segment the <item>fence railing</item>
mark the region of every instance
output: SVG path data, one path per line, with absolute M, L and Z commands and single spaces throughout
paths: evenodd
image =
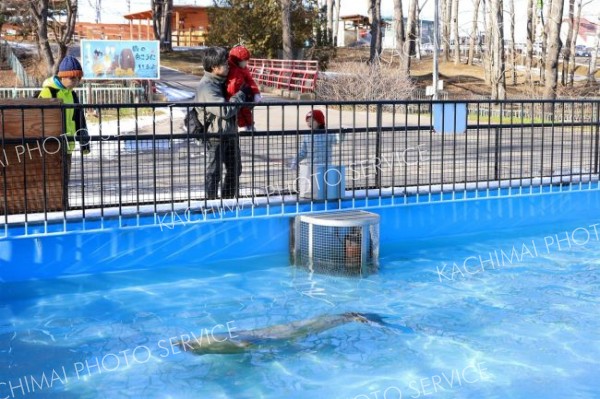
M 1 53 L 0 58 L 5 59 L 8 63 L 13 71 L 17 76 L 21 83 L 26 87 L 36 87 L 42 84 L 38 80 L 28 75 L 26 70 L 18 58 L 14 53 L 9 43 L 4 39 L 0 44 L 0 51 Z
M 145 89 L 141 87 L 107 87 L 95 86 L 93 87 L 81 87 L 75 89 L 80 99 L 83 104 L 125 104 L 142 102 L 145 95 Z M 33 98 L 42 88 L 0 88 L 0 99 L 14 99 Z
M 266 59 L 250 59 L 247 66 L 256 82 L 261 85 L 274 88 L 300 92 L 301 93 L 314 93 L 318 75 L 318 61 L 290 60 Z
M 436 116 L 434 102 L 396 102 L 297 103 L 266 103 L 253 107 L 256 132 L 240 132 L 238 136 L 208 137 L 186 131 L 183 120 L 191 106 L 207 107 L 212 104 L 128 105 L 96 105 L 98 118 L 88 118 L 91 152 L 87 156 L 77 149 L 70 157 L 65 154 L 66 136 L 57 136 L 56 111 L 66 106 L 0 105 L 0 134 L 2 173 L 0 177 L 0 215 L 4 224 L 46 222 L 50 219 L 93 218 L 127 214 L 154 215 L 176 207 L 202 212 L 244 202 L 252 211 L 261 204 L 289 203 L 297 213 L 300 205 L 325 203 L 319 183 L 342 190 L 343 198 L 329 199 L 329 203 L 373 197 L 430 198 L 433 193 L 466 192 L 474 188 L 495 189 L 502 187 L 531 188 L 546 185 L 592 182 L 598 181 L 600 150 L 600 102 L 571 101 L 557 102 L 465 102 L 470 114 L 461 116 L 458 103 L 447 103 Z M 211 149 L 227 138 L 239 141 L 240 155 L 231 162 L 240 162 L 239 191 L 229 199 L 217 193 L 216 198 L 207 194 L 207 176 L 209 172 Z M 304 114 L 313 109 L 323 110 L 327 120 L 327 130 L 313 131 L 304 123 Z M 540 109 L 547 119 L 531 120 L 524 111 L 517 118 L 515 112 Z M 420 109 L 420 114 L 410 115 L 404 111 L 409 105 Z M 505 115 L 503 109 L 511 109 L 510 118 L 496 119 L 491 114 Z M 335 176 L 331 182 L 323 175 L 333 171 Z M 299 153 L 307 156 L 296 163 Z

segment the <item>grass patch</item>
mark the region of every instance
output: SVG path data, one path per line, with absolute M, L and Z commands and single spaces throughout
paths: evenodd
M 163 66 L 175 69 L 185 73 L 202 76 L 204 72 L 202 65 L 203 58 L 205 50 L 203 49 L 196 49 L 198 50 L 175 51 L 165 53 L 161 53 L 161 66 Z
M 544 124 L 542 123 L 550 124 L 553 122 L 549 120 L 543 120 L 539 118 L 534 118 L 533 120 L 530 118 L 515 118 L 505 117 L 501 118 L 496 116 L 489 117 L 486 115 L 482 115 L 478 117 L 476 114 L 469 114 L 467 118 L 467 124 L 478 124 L 483 127 L 486 125 L 490 125 L 503 124 L 507 125 L 516 124 L 521 125 L 521 124 L 525 125 L 534 123 L 535 124 Z M 433 120 L 431 113 L 422 112 L 419 114 L 422 121 L 426 121 Z M 414 112 L 413 115 L 417 115 Z M 555 123 L 559 123 L 556 120 Z
M 550 124 L 553 122 L 549 120 L 544 120 L 540 118 L 518 117 L 502 117 L 494 116 L 482 115 L 478 117 L 474 114 L 469 114 L 468 118 L 468 122 L 483 124 L 533 124 Z

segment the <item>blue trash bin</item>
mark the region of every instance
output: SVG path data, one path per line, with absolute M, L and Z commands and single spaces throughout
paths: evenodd
M 467 125 L 467 103 L 437 103 L 433 105 L 433 120 L 435 133 L 465 133 Z

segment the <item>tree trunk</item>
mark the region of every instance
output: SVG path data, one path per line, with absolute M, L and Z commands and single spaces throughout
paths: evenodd
M 535 38 L 535 21 L 534 17 L 535 13 L 535 9 L 534 0 L 528 0 L 527 11 L 527 35 L 526 39 L 527 43 L 526 54 L 526 81 L 528 85 L 533 85 L 532 73 L 531 72 L 533 65 L 533 45 Z
M 478 33 L 478 19 L 480 0 L 474 0 L 474 5 L 473 13 L 469 47 L 468 59 L 467 63 L 470 65 L 473 65 L 474 59 L 475 50 L 475 46 L 479 36 Z
M 515 39 L 515 15 L 514 0 L 509 0 L 510 27 L 510 39 L 511 45 L 510 43 L 511 59 L 511 78 L 512 82 L 511 83 L 513 86 L 517 84 L 516 56 Z
M 334 33 L 333 46 L 337 47 L 338 45 L 338 34 L 339 28 L 340 14 L 341 0 L 335 0 L 335 8 L 334 29 Z
M 328 46 L 333 44 L 333 10 L 334 0 L 327 0 L 326 5 L 327 11 L 326 9 L 327 23 L 327 38 L 326 42 Z
M 443 23 L 442 32 L 442 47 L 444 55 L 444 60 L 449 62 L 450 44 L 450 22 L 452 9 L 452 0 L 442 0 L 441 4 L 442 10 L 442 25 Z
M 167 52 L 172 51 L 171 34 L 172 29 L 171 25 L 173 4 L 173 0 L 152 0 L 153 22 L 153 28 L 155 37 L 160 43 L 160 52 Z
M 40 50 L 40 55 L 45 62 L 47 67 L 47 74 L 50 75 L 54 74 L 54 67 L 55 61 L 48 37 L 48 16 L 49 0 L 38 0 L 30 2 L 30 10 L 35 20 L 37 31 L 37 35 L 36 35 L 38 47 Z
M 402 0 L 394 0 L 394 18 L 395 30 L 394 29 L 395 36 L 396 48 L 404 57 L 404 34 L 405 36 L 404 27 L 404 21 L 402 5 Z
M 411 59 L 416 53 L 417 29 L 417 18 L 418 0 L 410 0 L 409 13 L 407 21 L 408 25 L 406 33 L 406 38 L 404 55 L 404 59 L 405 63 L 404 70 L 406 75 L 410 74 Z
M 379 57 L 382 51 L 382 45 L 381 22 L 381 0 L 369 0 L 372 19 L 371 24 L 371 45 L 369 63 L 375 63 L 379 61 Z
M 570 64 L 570 60 L 573 55 L 574 59 L 574 53 L 571 53 L 571 42 L 573 41 L 574 31 L 574 16 L 575 0 L 569 0 L 568 23 L 567 35 L 563 52 L 563 58 L 561 80 L 562 85 L 565 86 L 568 84 L 568 68 Z M 577 36 L 575 33 L 575 37 Z
M 416 19 L 417 21 L 416 38 L 417 36 L 415 54 L 416 59 L 421 60 L 422 46 L 422 37 L 421 39 L 422 31 L 422 26 L 421 19 L 420 17 L 422 8 L 418 6 L 417 11 L 417 15 Z M 418 5 L 418 0 L 417 2 L 417 7 Z
M 487 85 L 492 85 L 492 72 L 491 74 L 492 66 L 491 47 L 492 25 L 491 8 L 488 12 L 488 0 L 482 0 L 483 4 L 484 28 L 485 35 L 484 39 L 482 55 L 482 59 L 484 67 L 484 80 Z
M 161 35 L 162 27 L 162 22 L 163 4 L 162 0 L 152 0 L 153 31 L 155 39 L 159 40 Z
M 552 5 L 553 0 L 548 0 L 541 4 L 540 15 L 542 27 L 542 42 L 539 66 L 540 70 L 540 84 L 545 86 L 545 82 L 546 76 L 545 71 L 547 60 L 548 36 L 548 30 L 549 28 L 548 21 L 550 17 L 550 12 Z M 544 14 L 544 6 L 545 8 L 545 17 Z M 561 2 L 564 0 L 556 0 Z M 538 6 L 539 8 L 539 1 Z
M 575 53 L 577 37 L 577 33 L 576 33 L 570 43 L 566 44 L 570 46 L 570 53 L 574 56 L 572 56 L 570 61 L 569 76 L 568 80 L 570 85 L 573 86 L 574 82 L 574 75 L 576 67 Z M 579 32 L 580 22 L 581 20 L 582 0 L 578 0 L 577 15 L 575 22 L 575 26 L 574 31 Z
M 458 6 L 459 0 L 453 0 L 452 11 L 452 22 L 454 34 L 454 44 L 455 42 L 454 51 L 454 64 L 459 66 L 460 62 L 460 39 L 459 35 L 458 14 Z
M 544 98 L 554 99 L 556 96 L 556 92 L 558 81 L 558 66 L 561 48 L 562 44 L 560 38 L 560 28 L 561 30 L 564 2 L 561 0 L 553 0 L 551 4 L 550 15 L 546 22 L 547 28 L 547 51 L 545 73 Z
M 293 59 L 293 52 L 291 18 L 291 0 L 280 0 L 281 4 L 282 18 L 282 35 L 283 55 L 283 59 L 287 59 L 289 60 Z
M 506 97 L 505 70 L 504 34 L 503 17 L 503 0 L 492 0 L 491 5 L 492 10 L 491 11 L 492 16 L 491 20 L 493 24 L 491 31 L 492 35 L 491 39 L 492 45 L 491 53 L 492 59 L 492 98 L 496 100 L 504 100 Z
M 56 59 L 52 69 L 57 73 L 60 62 L 66 55 L 68 50 L 68 46 L 71 44 L 73 35 L 74 35 L 77 16 L 77 0 L 69 0 L 65 2 L 66 8 L 66 18 L 65 23 L 54 20 L 53 27 L 54 36 L 59 49 L 58 57 Z

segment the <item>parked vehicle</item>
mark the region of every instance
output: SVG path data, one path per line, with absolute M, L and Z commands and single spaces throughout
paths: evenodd
M 586 47 L 582 45 L 577 45 L 575 48 L 575 56 L 580 57 L 589 57 L 592 55 L 591 54 L 590 50 Z

